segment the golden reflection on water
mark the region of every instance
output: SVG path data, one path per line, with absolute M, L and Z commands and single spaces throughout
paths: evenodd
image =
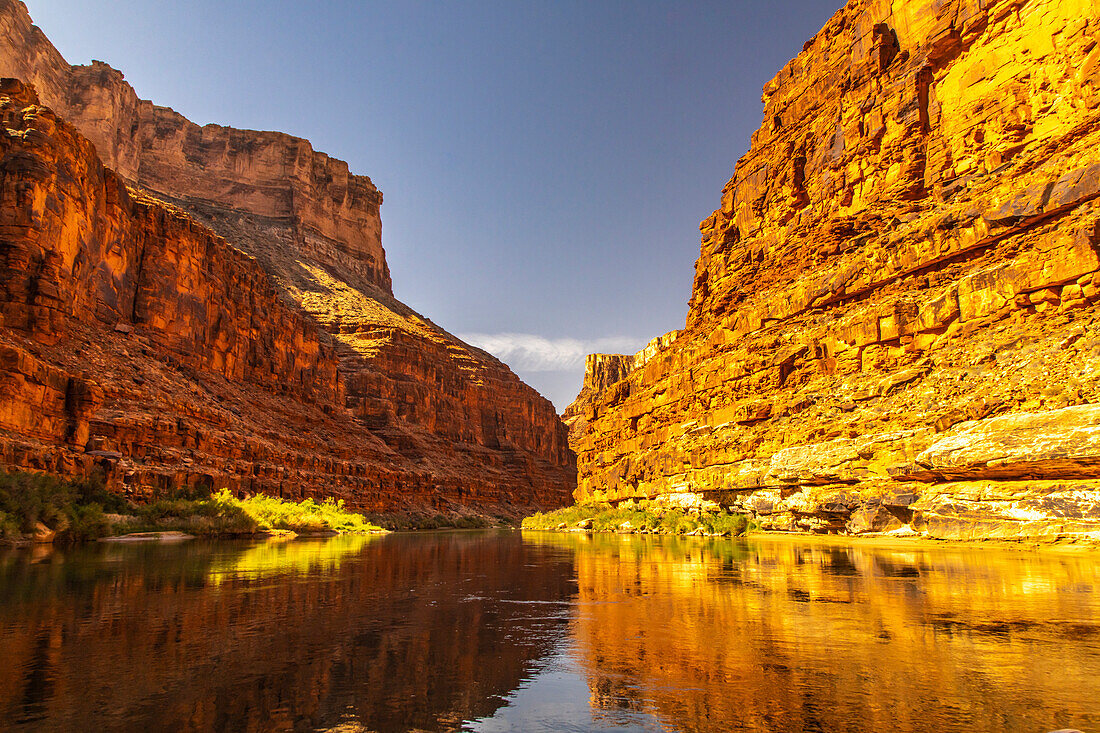
M 291 574 L 330 573 L 338 570 L 343 560 L 358 553 L 368 542 L 378 539 L 379 535 L 345 534 L 329 538 L 322 542 L 296 540 L 292 538 L 273 538 L 250 547 L 238 555 L 219 556 L 212 561 L 206 576 L 212 585 L 218 585 L 228 580 L 244 578 L 255 579 L 278 574 Z
M 71 550 L 0 552 L 0 730 L 305 730 L 378 731 L 664 729 L 672 731 L 1002 731 L 1043 733 L 1067 726 L 1100 733 L 1100 557 L 920 544 L 886 548 L 803 538 L 756 537 L 742 540 L 478 532 L 413 534 L 285 542 L 194 542 L 171 546 L 88 546 Z
M 1068 727 L 1100 731 L 1100 555 L 1063 555 L 994 548 L 957 548 L 920 545 L 897 548 L 766 537 L 738 541 L 528 533 L 525 540 L 573 549 L 579 588 L 575 629 L 577 659 L 586 676 L 593 707 L 613 717 L 618 710 L 648 711 L 674 731 L 1046 731 Z

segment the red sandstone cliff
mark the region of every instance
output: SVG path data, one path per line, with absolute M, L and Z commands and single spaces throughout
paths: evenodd
M 309 142 L 283 133 L 242 130 L 216 125 L 198 126 L 172 110 L 139 98 L 120 72 L 97 60 L 86 66 L 70 66 L 33 22 L 19 0 L 0 1 L 0 75 L 17 78 L 34 85 L 42 101 L 75 126 L 94 144 L 104 164 L 126 179 L 163 196 L 224 211 L 251 213 L 292 241 L 301 253 L 325 266 L 338 265 L 392 295 L 390 277 L 381 240 L 380 206 L 383 197 L 368 177 L 350 174 L 347 164 L 313 150 Z
M 502 513 L 562 503 L 573 485 L 573 457 L 553 407 L 492 356 L 461 342 L 394 299 L 380 239 L 380 194 L 369 180 L 290 135 L 192 124 L 172 111 L 138 99 L 120 73 L 103 64 L 70 68 L 14 0 L 0 0 L 0 75 L 17 76 L 39 83 L 45 108 L 19 83 L 7 82 L 5 155 L 0 162 L 4 227 L 0 232 L 5 367 L 0 379 L 0 442 L 6 464 L 75 474 L 104 469 L 111 483 L 149 494 L 183 485 L 228 486 L 292 495 L 338 495 L 371 510 L 482 510 Z
M 579 467 L 578 499 L 649 497 L 690 504 L 708 497 L 753 514 L 771 528 L 856 532 L 907 527 L 937 537 L 1100 535 L 1100 207 L 1100 5 L 1094 0 L 917 1 L 851 0 L 764 89 L 764 121 L 722 194 L 721 207 L 701 224 L 702 243 L 686 327 L 672 344 L 633 364 L 628 376 L 598 392 L 589 390 L 570 408 Z

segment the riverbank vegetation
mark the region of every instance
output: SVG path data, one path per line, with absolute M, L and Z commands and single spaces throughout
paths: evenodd
M 71 543 L 130 533 L 172 531 L 205 536 L 247 536 L 265 533 L 379 532 L 383 529 L 370 523 L 360 514 L 346 510 L 343 501 L 305 499 L 298 502 L 260 495 L 240 499 L 224 489 L 209 496 L 167 498 L 144 504 L 137 504 L 106 490 L 100 482 L 93 480 L 67 480 L 45 474 L 0 471 L 0 541 L 15 542 L 30 540 Z
M 513 527 L 515 520 L 502 516 L 474 514 L 445 514 L 437 512 L 409 511 L 410 512 L 371 514 L 367 515 L 367 519 L 390 530 L 401 531 L 445 530 L 456 529 L 484 529 Z
M 521 525 L 522 529 L 543 530 L 607 532 L 655 534 L 722 536 L 739 536 L 754 527 L 747 517 L 724 511 L 704 511 L 665 507 L 644 500 L 616 506 L 608 503 L 580 504 L 545 513 L 538 513 L 524 519 Z

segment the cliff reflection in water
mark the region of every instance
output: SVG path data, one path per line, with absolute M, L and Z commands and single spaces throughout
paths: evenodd
M 450 534 L 424 536 L 348 537 L 285 543 L 189 543 L 174 547 L 98 545 L 29 558 L 26 552 L 0 554 L 0 729 L 33 730 L 310 730 L 343 725 L 353 730 L 450 730 L 469 718 L 490 715 L 563 633 L 562 605 L 540 603 L 537 615 L 525 601 L 563 600 L 575 593 L 568 555 L 522 542 L 517 534 Z
M 1100 730 L 1100 566 L 1097 557 L 1030 553 L 1020 550 L 939 548 L 889 549 L 815 543 L 805 538 L 707 542 L 677 539 L 528 533 L 529 539 L 573 549 L 579 584 L 576 654 L 587 678 L 593 705 L 613 719 L 617 710 L 650 712 L 675 731 L 1045 731 L 1065 727 Z
M 576 730 L 758 731 L 1036 732 L 1072 727 L 1100 733 L 1100 566 L 1097 556 L 917 545 L 896 549 L 810 539 L 757 537 L 740 540 L 505 532 L 356 536 L 283 543 L 194 542 L 176 546 L 92 546 L 66 551 L 0 551 L 0 731 L 137 730 L 543 731 Z

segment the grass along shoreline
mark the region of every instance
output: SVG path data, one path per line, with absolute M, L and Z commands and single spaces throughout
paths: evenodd
M 626 502 L 617 506 L 606 503 L 579 504 L 545 513 L 540 512 L 524 519 L 521 524 L 521 529 L 534 530 L 608 532 L 631 534 L 653 534 L 719 536 L 738 536 L 756 528 L 746 516 L 723 511 L 688 510 L 663 506 L 644 500 L 637 502 Z
M 101 483 L 93 480 L 66 480 L 51 475 L 25 472 L 7 472 L 0 469 L 0 542 L 7 544 L 38 542 L 75 543 L 128 534 L 152 532 L 176 532 L 192 535 L 219 537 L 243 537 L 267 534 L 375 533 L 387 531 L 357 513 L 347 510 L 342 501 L 308 499 L 297 502 L 261 495 L 240 499 L 224 489 L 209 496 L 162 499 L 146 504 L 137 504 L 106 490 Z

